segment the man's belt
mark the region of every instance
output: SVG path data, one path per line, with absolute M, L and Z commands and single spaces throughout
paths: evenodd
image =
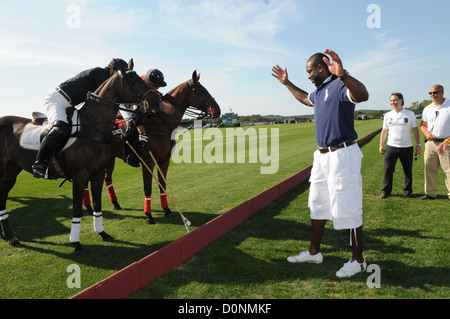
M 433 141 L 435 142 L 442 143 L 445 139 L 444 138 L 440 139 L 442 138 L 435 138 Z
M 70 104 L 71 104 L 71 100 L 70 98 L 63 90 L 58 87 L 57 86 L 55 90 L 59 92 L 68 102 Z
M 323 154 L 324 153 L 332 152 L 342 148 L 350 146 L 356 143 L 354 140 L 349 140 L 342 143 L 325 148 L 319 148 L 319 152 Z

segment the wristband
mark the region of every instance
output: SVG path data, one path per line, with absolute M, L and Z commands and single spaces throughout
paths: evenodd
M 448 139 L 444 139 L 444 141 L 448 142 L 450 145 L 450 140 Z
M 340 77 L 339 78 L 338 76 L 339 80 L 343 81 L 349 76 L 349 72 L 346 70 L 344 70 L 344 76 Z

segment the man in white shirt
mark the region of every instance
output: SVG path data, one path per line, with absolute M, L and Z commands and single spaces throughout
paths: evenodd
M 433 102 L 423 110 L 422 117 L 421 130 L 426 138 L 426 144 L 424 156 L 425 170 L 425 195 L 420 199 L 436 199 L 437 195 L 437 190 L 436 186 L 439 167 L 442 167 L 445 177 L 445 182 L 448 192 L 448 196 L 450 199 L 450 149 L 447 147 L 450 142 L 450 101 L 444 97 L 444 89 L 442 85 L 435 85 L 431 87 L 429 94 Z
M 416 118 L 414 112 L 403 108 L 404 104 L 403 94 L 396 92 L 391 94 L 390 99 L 390 104 L 394 109 L 384 115 L 383 125 L 380 140 L 379 152 L 384 155 L 384 166 L 383 187 L 381 191 L 380 199 L 386 198 L 392 193 L 393 179 L 393 175 L 397 159 L 401 161 L 403 168 L 405 180 L 405 185 L 404 192 L 407 197 L 413 197 L 412 192 L 412 175 L 413 153 L 414 150 L 411 138 L 411 128 L 416 142 L 416 154 L 420 154 L 421 150 L 419 134 Z M 387 136 L 388 138 L 386 149 L 384 147 L 384 143 Z

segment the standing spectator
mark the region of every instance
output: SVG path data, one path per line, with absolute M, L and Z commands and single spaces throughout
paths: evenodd
M 426 138 L 424 157 L 425 169 L 425 195 L 420 199 L 424 200 L 428 199 L 432 200 L 437 198 L 437 178 L 440 165 L 445 175 L 445 182 L 448 192 L 448 196 L 450 199 L 450 149 L 447 147 L 450 141 L 450 101 L 444 97 L 444 89 L 442 85 L 435 85 L 431 87 L 429 94 L 433 102 L 423 110 L 422 117 L 421 130 Z
M 395 170 L 395 164 L 399 158 L 403 167 L 405 182 L 404 192 L 407 197 L 413 197 L 412 192 L 412 170 L 414 149 L 411 138 L 411 128 L 416 142 L 416 155 L 421 154 L 421 149 L 419 133 L 417 125 L 417 121 L 414 112 L 403 108 L 404 104 L 403 94 L 397 92 L 390 95 L 390 104 L 394 109 L 384 115 L 383 125 L 380 140 L 379 152 L 384 155 L 384 166 L 383 187 L 381 191 L 380 199 L 386 198 L 391 194 L 393 183 L 393 174 Z M 384 145 L 387 135 L 388 139 L 386 148 L 385 150 Z
M 349 229 L 352 246 L 352 258 L 340 269 L 335 273 L 339 277 L 350 277 L 366 270 L 366 263 L 363 257 L 362 248 L 362 179 L 360 170 L 361 166 L 362 153 L 356 141 L 357 134 L 354 128 L 354 115 L 355 103 L 366 101 L 369 95 L 364 85 L 353 77 L 344 69 L 340 57 L 334 52 L 326 48 L 324 54 L 316 53 L 307 61 L 306 68 L 308 77 L 317 88 L 314 92 L 309 94 L 296 86 L 288 79 L 287 68 L 283 69 L 277 65 L 272 68 L 272 75 L 285 85 L 294 97 L 303 104 L 314 107 L 316 137 L 319 149 L 314 153 L 314 160 L 310 180 L 309 204 L 312 230 L 310 248 L 296 256 L 288 257 L 289 262 L 304 262 L 321 263 L 323 258 L 320 252 L 320 246 L 325 225 L 327 220 L 332 220 L 335 229 Z M 329 55 L 332 61 L 328 58 L 325 54 Z

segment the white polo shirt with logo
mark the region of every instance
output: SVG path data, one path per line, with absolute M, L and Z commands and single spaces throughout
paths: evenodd
M 414 112 L 403 108 L 399 113 L 394 110 L 388 112 L 384 115 L 383 124 L 383 129 L 389 129 L 387 145 L 400 148 L 405 148 L 412 147 L 413 145 L 411 137 L 411 128 L 417 127 L 417 120 L 415 116 Z

